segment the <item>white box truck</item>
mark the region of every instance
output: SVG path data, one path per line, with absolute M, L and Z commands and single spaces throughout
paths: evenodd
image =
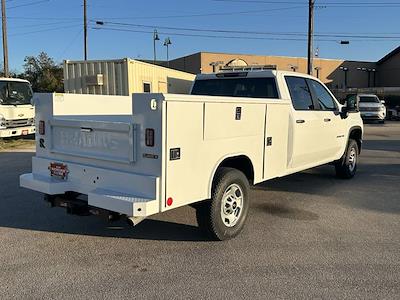
M 106 96 L 61 94 L 42 94 L 36 98 L 36 119 L 38 123 L 37 152 L 32 162 L 32 173 L 21 175 L 20 186 L 44 193 L 45 199 L 55 206 L 67 207 L 69 212 L 78 214 L 105 213 L 111 217 L 125 216 L 133 225 L 149 216 L 189 204 L 195 207 L 199 226 L 214 239 L 223 240 L 236 236 L 243 228 L 249 209 L 249 186 L 328 163 L 334 164 L 338 177 L 351 178 L 355 175 L 362 142 L 363 126 L 360 114 L 351 102 L 343 107 L 318 79 L 303 74 L 271 70 L 252 70 L 248 68 L 240 71 L 224 71 L 220 73 L 198 75 L 192 89 L 192 95 L 160 94 L 135 94 L 131 97 L 116 96 L 111 100 Z
M 34 134 L 35 132 L 35 123 L 34 119 L 35 115 L 35 111 L 31 101 L 33 93 L 29 82 L 25 80 L 13 78 L 0 78 L 0 138 L 25 135 Z

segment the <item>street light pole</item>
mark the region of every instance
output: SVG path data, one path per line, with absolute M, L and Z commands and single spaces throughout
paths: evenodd
M 2 18 L 2 33 L 3 47 L 3 51 L 4 77 L 9 77 L 9 73 L 8 56 L 8 48 L 7 37 L 6 18 L 6 13 L 5 0 L 1 0 Z
M 155 29 L 154 28 L 153 37 L 153 53 L 154 55 L 153 59 L 153 63 L 156 64 L 156 41 L 160 40 L 158 34 L 157 30 Z
M 167 65 L 169 68 L 169 45 L 173 44 L 172 43 L 169 37 L 167 37 L 164 42 L 164 46 L 166 46 L 167 54 Z
M 308 60 L 307 73 L 312 76 L 313 70 L 313 42 L 314 22 L 314 8 L 315 0 L 309 0 L 309 12 L 308 31 Z
M 344 88 L 347 89 L 347 88 L 348 83 L 347 85 L 348 78 L 347 74 L 349 70 L 347 67 L 345 67 L 341 66 L 340 69 L 341 70 L 344 72 Z

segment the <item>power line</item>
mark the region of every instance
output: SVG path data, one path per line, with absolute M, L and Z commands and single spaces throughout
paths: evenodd
M 10 26 L 11 29 L 25 28 L 42 27 L 50 26 L 54 25 L 65 24 L 77 23 L 79 21 L 57 21 L 59 22 L 41 23 L 28 24 L 16 26 Z
M 58 59 L 62 58 L 62 57 L 65 53 L 66 51 L 70 49 L 70 48 L 82 33 L 83 32 L 83 28 L 80 28 L 76 35 L 74 35 L 74 36 L 71 40 L 66 46 L 63 50 L 59 56 L 58 54 Z
M 47 29 L 32 31 L 25 32 L 19 33 L 9 34 L 9 36 L 17 36 L 33 34 L 38 33 L 52 31 L 62 29 L 66 29 L 75 27 L 80 26 L 82 26 L 82 24 L 79 24 L 75 25 L 71 25 L 67 26 L 55 27 Z
M 7 17 L 7 19 L 16 19 L 33 20 L 45 20 L 43 19 L 50 20 L 80 20 L 83 18 L 73 17 L 49 17 L 45 16 L 41 17 L 34 17 L 16 16 L 10 16 L 12 17 Z
M 42 0 L 38 1 L 22 4 L 8 7 L 7 9 L 12 9 L 16 8 L 29 6 L 41 4 L 47 2 L 51 1 L 49 0 Z
M 114 17 L 96 18 L 99 19 L 111 20 L 116 19 L 120 20 L 123 19 L 159 19 L 182 18 L 202 17 L 219 16 L 237 15 L 246 14 L 250 14 L 268 12 L 289 10 L 303 8 L 303 6 L 292 6 L 290 7 L 286 7 L 267 9 L 262 9 L 242 11 L 235 11 L 216 13 L 189 14 L 183 15 L 178 15 L 156 16 L 149 16 L 127 17 Z
M 366 7 L 379 7 L 383 8 L 396 7 L 400 7 L 400 2 L 345 2 L 323 1 L 319 1 L 317 7 L 361 7 L 359 8 Z M 303 7 L 308 6 L 308 4 L 304 2 L 288 1 L 275 1 L 253 0 L 212 0 L 216 2 L 247 3 L 270 4 L 290 4 L 303 5 Z
M 176 27 L 164 26 L 150 25 L 129 23 L 119 22 L 101 21 L 97 21 L 98 25 L 125 26 L 130 26 L 134 27 L 154 29 L 155 28 L 178 31 L 203 32 L 218 33 L 241 34 L 265 35 L 282 36 L 302 36 L 306 37 L 308 33 L 298 32 L 280 32 L 258 31 L 246 31 L 234 30 L 212 29 L 191 28 L 185 27 Z M 400 35 L 398 36 L 383 36 L 373 35 L 351 34 L 339 34 L 321 33 L 317 33 L 313 36 L 320 37 L 345 38 L 353 38 L 358 39 L 362 38 L 369 39 L 400 39 Z M 93 19 L 91 22 L 95 22 Z
M 292 38 L 270 37 L 262 37 L 240 36 L 228 36 L 222 35 L 200 34 L 180 33 L 174 32 L 162 31 L 158 31 L 159 34 L 174 36 L 197 37 L 209 38 L 230 39 L 254 40 L 261 40 L 284 41 L 307 41 L 307 38 Z M 138 30 L 119 28 L 92 27 L 91 29 L 97 30 L 114 31 L 121 32 L 144 33 L 153 33 L 153 31 L 147 30 Z M 339 43 L 340 41 L 336 39 L 319 38 L 315 41 L 322 42 L 330 42 Z M 383 40 L 366 39 L 364 40 L 357 40 L 357 42 L 369 42 L 374 41 L 378 42 Z M 389 41 L 398 41 L 398 39 L 393 39 Z M 387 41 L 389 40 L 384 40 Z
M 229 36 L 217 35 L 195 34 L 186 33 L 166 32 L 157 32 L 160 34 L 166 34 L 178 36 L 195 37 L 217 38 L 230 39 L 237 39 L 258 40 L 274 40 L 295 41 L 304 41 L 307 39 L 303 38 L 286 38 L 264 37 L 259 37 L 237 36 Z M 92 29 L 99 30 L 115 31 L 126 32 L 147 33 L 153 33 L 153 31 L 143 30 L 137 30 L 118 28 L 108 28 L 92 27 Z M 336 41 L 334 40 L 329 40 L 332 41 Z

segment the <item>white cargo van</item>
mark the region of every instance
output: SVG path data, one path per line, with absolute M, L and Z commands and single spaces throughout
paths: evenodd
M 36 154 L 32 162 L 32 173 L 21 175 L 20 186 L 44 193 L 51 205 L 66 207 L 69 212 L 78 214 L 105 213 L 111 217 L 126 216 L 133 225 L 149 216 L 188 204 L 195 206 L 199 226 L 213 238 L 223 240 L 236 236 L 243 228 L 249 209 L 249 186 L 274 178 L 283 176 L 321 165 L 331 163 L 335 166 L 337 176 L 348 179 L 355 175 L 362 142 L 363 127 L 359 112 L 350 102 L 344 108 L 318 79 L 303 74 L 270 70 L 243 69 L 239 71 L 224 71 L 216 74 L 198 75 L 192 89 L 192 95 L 160 94 L 134 94 L 133 97 L 84 95 L 62 94 L 41 94 L 35 100 L 38 129 Z
M 29 82 L 25 80 L 12 78 L 0 78 L 0 138 L 7 137 L 26 135 L 35 133 L 35 123 L 34 119 L 35 115 L 34 107 L 31 103 L 32 95 L 32 90 Z

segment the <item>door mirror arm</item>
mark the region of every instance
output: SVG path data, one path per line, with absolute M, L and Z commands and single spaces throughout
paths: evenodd
M 342 107 L 340 111 L 338 112 L 340 116 L 342 119 L 346 119 L 349 115 L 349 111 L 348 111 L 347 107 Z

